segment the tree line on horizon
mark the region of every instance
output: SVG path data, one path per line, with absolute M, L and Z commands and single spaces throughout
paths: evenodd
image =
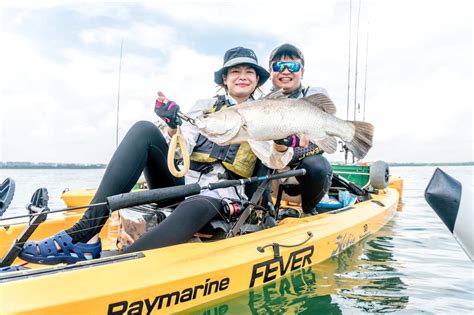
M 63 163 L 33 162 L 0 162 L 0 169 L 99 169 L 106 168 L 108 164 L 96 163 L 89 164 L 81 163 Z M 456 162 L 424 163 L 398 162 L 388 163 L 390 167 L 407 166 L 474 166 L 474 161 L 469 162 Z
M 0 162 L 0 168 L 7 169 L 98 169 L 105 168 L 108 164 L 93 163 L 89 164 L 81 163 L 57 163 L 37 162 L 39 163 L 31 162 Z

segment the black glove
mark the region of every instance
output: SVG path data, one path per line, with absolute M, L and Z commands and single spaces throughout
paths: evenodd
M 300 145 L 300 138 L 296 135 L 294 134 L 287 137 L 287 138 L 276 140 L 274 140 L 275 143 L 281 145 L 285 145 L 285 146 L 293 148 L 301 146 Z
M 162 102 L 158 100 L 156 100 L 154 112 L 166 123 L 172 129 L 176 129 L 178 125 L 179 125 L 183 124 L 181 120 L 177 115 L 179 111 L 180 107 L 173 101 Z

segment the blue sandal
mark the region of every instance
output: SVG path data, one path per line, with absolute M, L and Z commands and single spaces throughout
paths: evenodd
M 73 244 L 72 239 L 65 231 L 62 231 L 49 238 L 41 241 L 29 241 L 25 243 L 22 251 L 20 252 L 19 257 L 25 261 L 32 263 L 52 265 L 61 263 L 72 264 L 81 261 L 98 258 L 100 257 L 101 249 L 101 243 L 100 239 L 94 244 L 77 243 Z M 62 249 L 57 249 L 56 244 Z

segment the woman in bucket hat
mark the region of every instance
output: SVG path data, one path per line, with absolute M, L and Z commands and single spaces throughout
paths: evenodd
M 252 176 L 257 161 L 257 155 L 267 167 L 278 169 L 285 167 L 292 158 L 291 149 L 281 153 L 275 149 L 276 145 L 271 142 L 259 143 L 258 149 L 247 143 L 238 145 L 218 146 L 199 133 L 197 128 L 186 122 L 182 122 L 178 117 L 179 106 L 174 102 L 168 100 L 163 93 L 159 92 L 155 107 L 156 114 L 165 121 L 168 126 L 162 133 L 152 122 L 141 121 L 132 126 L 111 158 L 97 191 L 91 203 L 105 202 L 108 196 L 129 192 L 143 172 L 150 189 L 168 187 L 199 182 L 202 185 L 220 180 L 220 174 L 226 174 L 227 179 Z M 173 245 L 188 241 L 197 232 L 213 219 L 222 217 L 225 204 L 222 199 L 247 199 L 243 187 L 207 191 L 184 200 L 171 200 L 167 205 L 181 202 L 168 217 L 123 251 L 132 252 Z M 109 215 L 108 207 L 89 207 L 82 218 L 71 228 L 39 242 L 31 241 L 26 243 L 19 257 L 30 262 L 47 264 L 70 263 L 100 257 L 101 243 L 98 235 Z M 215 74 L 214 82 L 225 89 L 226 94 L 198 101 L 187 115 L 193 118 L 205 111 L 213 112 L 251 99 L 255 90 L 269 78 L 269 73 L 260 65 L 253 50 L 242 47 L 235 47 L 225 52 L 223 65 Z M 170 172 L 167 165 L 168 142 L 179 124 L 181 132 L 186 141 L 187 150 L 190 154 L 191 165 L 188 174 L 183 178 L 174 177 Z

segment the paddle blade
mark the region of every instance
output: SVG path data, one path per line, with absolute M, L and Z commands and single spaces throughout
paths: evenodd
M 434 210 L 451 232 L 453 233 L 461 199 L 462 187 L 461 183 L 437 167 L 425 191 L 425 199 L 431 207 Z
M 0 185 L 0 218 L 9 206 L 13 198 L 13 197 L 15 190 L 15 183 L 13 179 L 10 178 L 6 178 Z
M 460 182 L 443 171 L 437 168 L 430 181 L 425 191 L 425 199 L 432 208 L 451 232 L 472 261 L 474 261 L 474 233 L 472 228 L 473 218 L 472 197 L 470 187 L 463 187 Z

